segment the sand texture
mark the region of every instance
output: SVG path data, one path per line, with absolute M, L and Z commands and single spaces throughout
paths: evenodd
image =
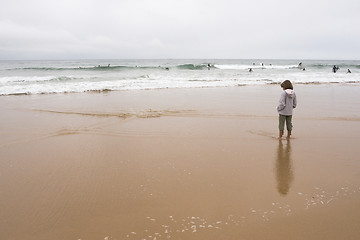
M 281 91 L 278 85 L 220 88 L 176 89 L 70 94 L 56 94 L 0 97 L 0 240 L 50 240 L 181 239 L 224 239 L 279 240 L 360 239 L 360 85 L 295 85 L 299 105 L 293 116 L 293 135 L 291 139 L 278 140 L 278 119 L 276 108 Z

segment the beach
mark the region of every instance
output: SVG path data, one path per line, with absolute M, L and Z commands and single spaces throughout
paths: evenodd
M 40 94 L 0 96 L 0 231 L 1 239 L 10 240 L 70 239 L 75 240 L 158 239 L 275 239 L 358 239 L 360 218 L 360 147 L 360 85 L 356 83 L 316 84 L 294 84 L 298 102 L 293 117 L 294 128 L 292 138 L 278 140 L 278 117 L 276 109 L 281 91 L 279 84 L 243 86 L 113 91 L 97 91 L 77 93 Z

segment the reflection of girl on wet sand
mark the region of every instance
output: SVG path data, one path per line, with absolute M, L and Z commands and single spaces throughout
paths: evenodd
M 279 141 L 276 163 L 276 172 L 277 188 L 279 193 L 284 196 L 289 192 L 290 187 L 293 180 L 293 172 L 292 168 L 291 151 L 291 145 L 289 140 L 288 140 L 286 145 L 284 148 L 282 141 Z

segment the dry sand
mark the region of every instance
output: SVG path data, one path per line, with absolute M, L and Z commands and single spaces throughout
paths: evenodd
M 0 97 L 0 240 L 50 240 L 181 239 L 277 239 L 358 239 L 360 235 L 360 85 L 329 85 L 305 85 L 295 86 L 298 98 L 298 107 L 295 111 L 293 137 L 289 140 L 278 140 L 276 105 L 281 92 L 280 87 L 276 85 L 227 88 L 147 90 L 96 93 L 14 96 Z

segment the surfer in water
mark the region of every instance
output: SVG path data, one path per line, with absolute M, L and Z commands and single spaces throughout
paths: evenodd
M 335 74 L 337 71 L 338 69 L 339 71 L 339 66 L 338 68 L 335 64 L 332 69 L 332 70 Z

